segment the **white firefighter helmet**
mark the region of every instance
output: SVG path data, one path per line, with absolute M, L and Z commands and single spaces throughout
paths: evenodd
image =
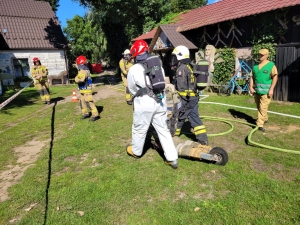
M 123 55 L 129 55 L 130 54 L 130 50 L 128 49 L 126 49 L 123 53 Z
M 189 51 L 189 49 L 185 46 L 179 45 L 181 46 L 177 46 L 173 51 L 172 54 L 176 55 L 176 57 L 178 61 L 184 59 L 188 59 L 190 54 Z

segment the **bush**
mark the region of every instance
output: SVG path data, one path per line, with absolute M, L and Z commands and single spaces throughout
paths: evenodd
M 225 61 L 218 63 L 214 63 L 214 70 L 213 83 L 220 84 L 224 84 L 228 82 L 232 76 L 235 70 L 235 60 L 236 54 L 233 48 L 230 48 L 226 47 L 223 49 L 219 49 L 219 52 L 220 54 L 218 58 L 221 58 Z

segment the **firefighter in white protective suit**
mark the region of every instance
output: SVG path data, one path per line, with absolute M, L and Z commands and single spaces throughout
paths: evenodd
M 133 44 L 130 50 L 131 55 L 135 58 L 135 63 L 129 70 L 127 78 L 129 91 L 134 97 L 133 103 L 134 107 L 132 130 L 132 145 L 127 145 L 126 150 L 127 154 L 136 158 L 140 157 L 143 153 L 143 149 L 147 133 L 150 125 L 152 124 L 158 135 L 159 140 L 162 146 L 166 160 L 165 163 L 175 169 L 178 167 L 178 153 L 176 149 L 170 132 L 167 126 L 167 110 L 166 99 L 164 96 L 158 100 L 151 95 L 151 89 L 148 88 L 146 84 L 150 85 L 149 77 L 144 75 L 145 69 L 143 65 L 150 55 L 148 46 L 146 42 L 142 40 L 136 40 Z

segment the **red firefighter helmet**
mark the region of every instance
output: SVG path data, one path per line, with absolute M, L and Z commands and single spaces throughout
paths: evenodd
M 130 50 L 130 54 L 134 57 L 136 57 L 136 56 L 141 54 L 147 51 L 149 52 L 149 48 L 147 43 L 143 40 L 139 40 L 135 41 L 132 45 L 132 46 Z
M 33 60 L 33 63 L 39 61 L 40 61 L 38 57 L 35 57 L 31 60 Z
M 77 57 L 76 62 L 77 65 L 84 64 L 88 63 L 87 62 L 87 60 L 85 56 L 81 55 Z

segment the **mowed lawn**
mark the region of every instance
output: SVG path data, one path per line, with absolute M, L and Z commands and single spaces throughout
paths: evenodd
M 76 224 L 110 224 L 114 225 L 163 224 L 196 224 L 300 224 L 300 153 L 300 125 L 300 119 L 270 113 L 265 133 L 257 131 L 251 137 L 253 141 L 263 144 L 265 148 L 250 144 L 247 137 L 254 127 L 239 122 L 252 122 L 256 117 L 256 111 L 247 109 L 201 102 L 199 108 L 200 115 L 231 119 L 234 127 L 233 131 L 220 136 L 215 135 L 228 131 L 231 126 L 219 120 L 204 119 L 211 146 L 219 146 L 227 150 L 229 157 L 228 165 L 218 166 L 210 163 L 189 159 L 179 158 L 179 169 L 174 170 L 164 164 L 163 159 L 154 149 L 147 148 L 143 158 L 135 159 L 125 154 L 125 146 L 131 142 L 132 106 L 127 106 L 123 92 L 112 86 L 104 85 L 95 87 L 95 99 L 101 118 L 93 124 L 87 120 L 80 120 L 79 104 L 71 101 L 72 90 L 76 89 L 75 85 L 51 87 L 51 95 L 54 103 L 49 106 L 41 104 L 36 88 L 28 88 L 4 108 L 0 110 L 0 158 L 1 190 L 11 182 L 8 192 L 8 198 L 0 203 L 0 224 L 51 224 L 55 225 Z M 202 101 L 255 108 L 253 97 L 244 95 L 219 96 L 214 93 L 203 93 L 210 95 Z M 300 116 L 300 103 L 272 102 L 269 111 Z M 26 157 L 20 150 L 27 150 L 33 142 L 32 149 L 40 149 L 37 154 Z M 13 92 L 0 96 L 0 104 L 14 93 Z M 268 146 L 279 148 L 281 151 L 269 149 Z M 182 139 L 189 138 L 183 134 Z M 285 150 L 296 151 L 291 153 Z

